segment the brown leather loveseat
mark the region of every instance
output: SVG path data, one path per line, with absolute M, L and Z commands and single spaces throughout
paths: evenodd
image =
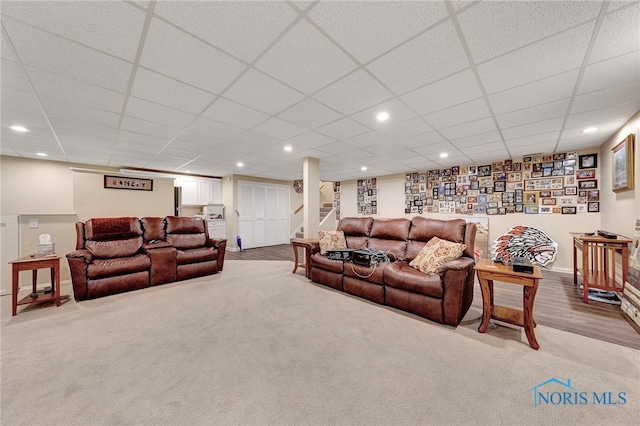
M 147 217 L 140 219 L 133 217 L 109 218 L 95 218 L 76 223 L 76 250 L 66 255 L 70 268 L 75 300 L 80 301 L 147 287 L 154 285 L 213 274 L 223 269 L 226 240 L 209 238 L 206 222 L 200 218 L 168 216 L 164 218 L 156 217 Z
M 412 313 L 439 323 L 457 326 L 468 310 L 473 300 L 474 274 L 474 252 L 476 225 L 461 219 L 444 220 L 415 217 L 411 220 L 403 218 L 377 219 L 364 217 L 360 218 L 343 218 L 336 229 L 344 233 L 347 248 L 360 249 L 367 248 L 386 252 L 392 261 L 387 263 L 379 263 L 374 267 L 358 265 L 348 261 L 332 260 L 321 254 L 319 243 L 308 244 L 307 255 L 308 275 L 311 280 L 365 299 Z M 466 245 L 461 257 L 439 266 L 435 274 L 425 274 L 409 264 L 433 237 Z

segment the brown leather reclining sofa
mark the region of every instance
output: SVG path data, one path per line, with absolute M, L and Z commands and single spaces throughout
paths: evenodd
M 403 218 L 383 219 L 364 218 L 342 218 L 336 230 L 343 231 L 348 248 L 368 248 L 383 251 L 395 262 L 380 263 L 374 268 L 355 264 L 348 261 L 332 260 L 321 254 L 318 242 L 307 245 L 308 277 L 313 281 L 377 303 L 400 309 L 443 324 L 457 326 L 468 310 L 473 300 L 474 276 L 474 252 L 476 225 L 461 219 L 443 220 L 415 217 L 411 220 Z M 408 265 L 432 237 L 467 245 L 462 256 L 439 267 L 436 274 L 428 275 Z
M 226 239 L 210 239 L 205 220 L 198 218 L 169 216 L 164 218 L 156 217 L 147 217 L 140 219 L 133 217 L 109 218 L 95 218 L 76 223 L 77 240 L 76 250 L 66 255 L 70 267 L 74 296 L 77 301 L 85 300 L 175 281 L 213 274 L 223 269 L 226 246 Z

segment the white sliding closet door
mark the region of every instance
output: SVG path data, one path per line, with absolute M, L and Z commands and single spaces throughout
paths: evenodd
M 288 186 L 264 184 L 242 181 L 238 183 L 239 214 L 239 229 L 243 248 L 250 248 L 289 243 L 289 190 Z

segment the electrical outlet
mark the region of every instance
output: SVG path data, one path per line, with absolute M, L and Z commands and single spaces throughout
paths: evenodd
M 32 229 L 36 229 L 40 226 L 39 225 L 38 219 L 30 219 L 29 222 L 29 228 Z

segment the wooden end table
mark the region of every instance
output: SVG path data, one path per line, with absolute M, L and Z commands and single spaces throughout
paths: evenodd
M 314 243 L 320 241 L 316 238 L 309 238 L 305 239 L 292 239 L 291 243 L 294 253 L 294 267 L 292 273 L 296 272 L 298 267 L 305 268 L 305 277 L 309 278 L 309 270 L 306 264 L 307 253 L 306 252 L 306 247 L 307 243 Z M 302 248 L 304 252 L 303 262 L 300 264 L 298 253 L 298 248 Z
M 475 267 L 482 292 L 483 304 L 483 310 L 482 321 L 478 329 L 479 333 L 485 333 L 492 318 L 499 321 L 524 327 L 529 344 L 534 349 L 539 349 L 539 345 L 535 337 L 534 330 L 536 326 L 533 316 L 534 301 L 539 282 L 543 278 L 539 267 L 535 264 L 533 274 L 514 272 L 511 266 L 496 263 L 488 259 L 480 259 Z M 509 283 L 523 286 L 523 311 L 494 304 L 494 281 Z
M 42 303 L 50 301 L 55 301 L 58 308 L 60 305 L 60 255 L 37 255 L 35 256 L 26 256 L 13 261 L 9 262 L 12 266 L 12 317 L 17 314 L 17 305 L 36 303 Z M 18 301 L 19 285 L 19 272 L 32 270 L 32 292 Z M 51 273 L 51 289 L 50 293 L 41 291 L 37 292 L 37 269 L 49 268 Z

